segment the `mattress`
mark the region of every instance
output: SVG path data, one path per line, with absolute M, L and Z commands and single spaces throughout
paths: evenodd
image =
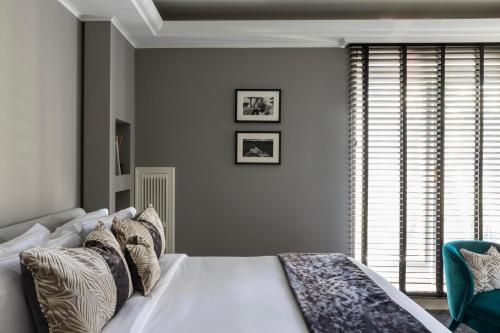
M 263 333 L 270 332 L 307 333 L 308 331 L 278 258 L 273 256 L 257 257 L 190 257 L 181 254 L 163 255 L 160 260 L 162 275 L 154 290 L 147 298 L 135 293 L 114 319 L 110 321 L 102 332 L 109 333 L 122 332 L 147 333 L 173 332 L 180 333 L 205 332 L 210 333 L 237 332 L 242 333 L 259 332 Z M 364 265 L 354 261 L 368 275 L 397 303 L 409 312 L 433 333 L 450 331 L 422 308 L 380 276 Z

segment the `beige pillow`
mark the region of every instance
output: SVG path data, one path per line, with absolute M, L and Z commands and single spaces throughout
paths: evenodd
M 148 205 L 150 206 L 142 212 L 137 216 L 136 220 L 142 223 L 149 230 L 154 242 L 154 249 L 156 253 L 158 258 L 159 258 L 161 254 L 165 253 L 166 243 L 166 239 L 163 224 L 158 214 L 152 205 Z
M 142 223 L 135 220 L 125 219 L 121 219 L 115 218 L 113 221 L 111 230 L 115 236 L 124 252 L 126 249 L 126 245 L 131 243 L 135 243 L 135 237 L 141 237 L 143 241 L 150 245 L 154 248 L 154 240 L 150 232 Z
M 112 229 L 125 255 L 130 271 L 134 285 L 134 288 L 145 295 L 149 294 L 157 282 L 160 276 L 160 268 L 157 254 L 155 251 L 155 243 L 148 229 L 140 222 L 133 220 L 126 220 L 114 219 Z
M 473 275 L 474 281 L 474 294 L 491 290 L 500 289 L 500 254 L 495 246 L 491 246 L 488 251 L 483 254 L 472 252 L 465 249 L 460 250 L 469 268 Z
M 99 221 L 92 232 L 87 236 L 83 246 L 95 250 L 106 260 L 113 275 L 118 292 L 118 302 L 120 307 L 124 304 L 127 299 L 133 294 L 133 284 L 131 276 L 124 254 L 121 249 L 120 245 L 112 233 L 103 222 Z
M 33 317 L 39 332 L 78 332 L 99 333 L 105 325 L 114 315 L 117 303 L 117 291 L 112 274 L 105 260 L 94 249 L 82 248 L 61 249 L 57 248 L 37 248 L 20 253 L 20 255 L 25 293 L 29 302 Z
M 126 252 L 127 262 L 129 265 L 135 288 L 146 296 L 149 295 L 159 279 L 161 271 L 158 259 L 152 246 L 146 242 L 140 237 L 136 237 L 133 242 L 126 245 Z
M 64 332 L 99 333 L 110 319 L 119 311 L 133 291 L 128 268 L 118 243 L 111 233 L 103 224 L 99 223 L 96 228 L 88 237 L 83 248 L 37 248 L 20 253 L 23 286 L 38 332 Z

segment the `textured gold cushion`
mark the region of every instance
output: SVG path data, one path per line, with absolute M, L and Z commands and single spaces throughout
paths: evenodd
M 135 220 L 123 219 L 114 218 L 112 225 L 112 231 L 117 240 L 120 245 L 123 252 L 125 253 L 126 247 L 127 244 L 135 242 L 135 237 L 141 237 L 143 241 L 150 245 L 154 250 L 154 241 L 149 231 L 142 223 Z
M 161 271 L 158 259 L 152 247 L 140 237 L 136 237 L 133 241 L 126 245 L 127 252 L 126 250 L 127 261 L 129 265 L 134 283 L 135 288 L 146 296 L 149 294 L 156 284 L 159 279 Z
M 117 297 L 117 292 L 112 274 L 105 260 L 94 250 L 86 248 L 58 249 L 48 249 L 38 248 L 21 253 L 23 283 L 38 332 L 79 332 L 98 333 L 113 316 L 115 312 Z M 37 310 L 37 305 L 41 309 L 41 313 Z
M 153 206 L 149 204 L 149 207 L 142 212 L 137 216 L 136 220 L 142 223 L 147 227 L 151 234 L 154 242 L 155 249 L 158 259 L 161 254 L 165 253 L 166 243 L 166 239 L 164 231 L 163 224 L 159 216 Z
M 99 221 L 92 232 L 87 237 L 84 242 L 84 247 L 91 248 L 99 252 L 99 254 L 105 258 L 109 267 L 112 272 L 119 291 L 119 302 L 120 306 L 133 294 L 133 284 L 130 272 L 124 255 L 121 249 L 121 246 L 112 233 L 103 222 Z
M 99 333 L 106 324 L 120 309 L 132 292 L 130 277 L 127 266 L 118 244 L 109 230 L 99 224 L 86 240 L 86 248 L 69 248 L 65 249 L 51 248 L 37 248 L 20 253 L 23 285 L 38 332 L 61 332 L 69 333 L 78 332 Z
M 132 279 L 135 289 L 146 295 L 148 295 L 160 277 L 160 268 L 154 242 L 149 229 L 145 227 L 143 223 L 133 220 L 125 220 L 115 219 L 112 226 L 112 230 L 116 237 L 124 253 L 131 273 Z

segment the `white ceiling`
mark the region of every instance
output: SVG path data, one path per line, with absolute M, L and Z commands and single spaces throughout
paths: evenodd
M 393 19 L 383 15 L 384 19 L 361 19 L 359 15 L 354 19 L 285 19 L 251 20 L 245 19 L 227 20 L 228 16 L 221 20 L 214 20 L 200 17 L 188 20 L 173 20 L 164 21 L 152 0 L 58 0 L 83 21 L 100 20 L 111 20 L 136 48 L 189 47 L 338 47 L 350 43 L 415 42 L 419 43 L 464 42 L 500 42 L 500 18 L 474 19 Z M 443 8 L 447 7 L 456 13 L 479 13 L 489 8 L 498 8 L 500 0 L 420 0 L 301 0 L 254 0 L 250 2 L 258 6 L 271 4 L 275 13 L 280 13 L 279 7 L 283 5 L 290 13 L 300 11 L 307 3 L 307 8 L 322 5 L 358 15 L 369 12 L 376 13 L 390 13 L 417 11 L 426 8 Z M 244 5 L 248 6 L 249 0 L 157 0 L 174 5 L 185 4 L 183 8 L 193 8 L 205 16 L 209 7 L 220 12 L 225 8 Z

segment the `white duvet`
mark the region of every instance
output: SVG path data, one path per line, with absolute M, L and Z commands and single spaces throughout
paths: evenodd
M 104 329 L 103 333 L 158 333 L 162 332 L 177 333 L 194 333 L 198 332 L 213 333 L 247 333 L 254 332 L 265 333 L 269 332 L 304 333 L 308 332 L 298 306 L 295 301 L 278 258 L 272 257 L 189 257 L 185 255 L 174 254 L 161 256 L 160 262 L 162 273 L 160 280 L 148 297 L 141 296 L 136 293 L 127 302 L 115 318 L 110 321 Z M 364 271 L 395 301 L 419 320 L 433 333 L 449 332 L 446 328 L 423 309 L 377 274 L 362 264 L 355 262 Z

